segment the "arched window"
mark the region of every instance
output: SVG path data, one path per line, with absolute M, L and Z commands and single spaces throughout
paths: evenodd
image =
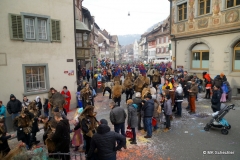
M 208 69 L 209 67 L 209 47 L 205 44 L 201 43 L 203 44 L 198 44 L 194 46 L 192 50 L 191 61 L 191 68 L 194 69 L 200 69 L 198 70 Z
M 238 42 L 234 48 L 233 59 L 233 71 L 240 71 L 240 42 Z

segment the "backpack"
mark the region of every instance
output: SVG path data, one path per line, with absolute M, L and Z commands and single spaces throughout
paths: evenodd
M 223 83 L 223 91 L 224 93 L 228 93 L 229 91 L 229 89 L 226 83 Z

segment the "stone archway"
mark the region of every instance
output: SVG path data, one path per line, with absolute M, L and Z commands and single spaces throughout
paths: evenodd
M 191 69 L 190 62 L 191 59 L 190 56 L 192 52 L 193 47 L 197 45 L 197 44 L 201 44 L 202 43 L 208 46 L 209 48 L 209 72 L 213 67 L 213 65 L 212 65 L 214 61 L 213 54 L 214 54 L 214 50 L 212 46 L 211 46 L 209 42 L 201 38 L 197 38 L 199 39 L 194 39 L 189 45 L 187 48 L 187 50 L 185 52 L 185 64 L 184 68 L 189 71 Z
M 240 35 L 237 36 L 231 40 L 227 46 L 224 51 L 224 73 L 225 71 L 228 75 L 229 74 L 231 73 L 233 68 L 232 69 L 233 61 L 233 49 L 234 47 L 237 43 L 238 42 L 240 41 Z

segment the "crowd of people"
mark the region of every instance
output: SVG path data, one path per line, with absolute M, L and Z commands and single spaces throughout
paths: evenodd
M 161 124 L 165 125 L 164 132 L 171 130 L 171 122 L 173 118 L 182 118 L 182 102 L 186 99 L 188 103 L 187 109 L 189 114 L 196 114 L 197 110 L 196 103 L 199 97 L 198 92 L 206 92 L 204 99 L 211 99 L 213 112 L 220 111 L 222 102 L 231 101 L 231 88 L 226 77 L 223 73 L 212 79 L 207 72 L 203 72 L 200 79 L 195 73 L 191 75 L 182 69 L 176 70 L 171 69 L 171 63 L 151 64 L 147 66 L 143 64 L 125 65 L 114 65 L 102 63 L 102 66 L 93 70 L 98 71 L 98 75 L 93 73 L 92 69 L 79 68 L 81 73 L 77 82 L 77 91 L 76 95 L 78 107 L 74 116 L 73 120 L 68 120 L 67 115 L 71 101 L 72 96 L 65 85 L 60 93 L 51 87 L 47 98 L 42 105 L 40 97 L 38 95 L 35 100 L 31 101 L 25 96 L 21 102 L 11 93 L 10 100 L 5 108 L 2 101 L 0 101 L 0 150 L 4 155 L 8 155 L 10 151 L 7 140 L 15 135 L 8 135 L 5 121 L 6 115 L 6 111 L 11 115 L 14 123 L 14 127 L 17 132 L 17 140 L 26 144 L 27 149 L 31 149 L 35 145 L 37 145 L 40 141 L 36 139 L 36 135 L 39 131 L 38 124 L 43 122 L 44 128 L 43 141 L 47 148 L 49 153 L 66 153 L 66 155 L 59 155 L 64 159 L 70 159 L 70 147 L 74 146 L 76 152 L 83 145 L 80 151 L 85 153 L 87 159 L 112 160 L 116 159 L 116 152 L 126 147 L 126 137 L 129 138 L 130 144 L 137 144 L 137 139 L 136 134 L 137 130 L 144 130 L 145 135 L 144 138 L 152 138 L 152 132 L 158 130 Z M 94 99 L 98 86 L 99 77 L 101 78 L 103 97 L 106 92 L 109 92 L 109 104 L 110 110 L 109 117 L 110 121 L 114 127 L 114 133 L 110 128 L 106 119 L 99 120 L 96 118 L 97 112 L 94 111 Z M 127 111 L 123 108 L 122 96 L 124 92 L 126 96 Z M 74 125 L 74 129 L 70 129 L 70 124 Z M 69 138 L 72 132 L 74 133 L 73 138 Z M 130 135 L 125 129 L 131 130 Z M 56 158 L 56 155 L 51 155 L 52 158 Z M 124 79 L 122 82 L 122 75 Z

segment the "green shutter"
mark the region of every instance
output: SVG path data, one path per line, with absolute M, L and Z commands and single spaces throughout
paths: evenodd
M 60 28 L 60 20 L 57 20 L 51 19 L 51 40 L 53 41 L 60 42 L 61 41 Z
M 169 44 L 169 50 L 171 50 L 171 44 Z
M 23 40 L 23 30 L 22 19 L 21 15 L 11 14 L 9 14 L 9 19 L 10 35 L 11 39 L 16 40 Z

